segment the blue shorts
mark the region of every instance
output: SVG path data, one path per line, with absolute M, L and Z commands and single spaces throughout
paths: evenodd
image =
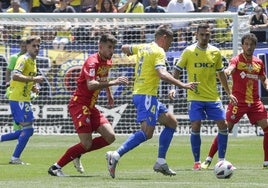
M 205 119 L 210 120 L 222 120 L 226 119 L 226 114 L 223 106 L 221 101 L 212 102 L 196 101 L 190 101 L 188 104 L 188 110 L 190 121 L 205 120 Z
M 9 101 L 11 109 L 11 112 L 14 120 L 16 124 L 18 124 L 24 122 L 33 122 L 34 118 L 30 102 L 23 102 L 13 101 Z
M 137 122 L 140 123 L 144 121 L 146 121 L 148 125 L 150 125 L 154 126 L 157 124 L 158 118 L 161 114 L 168 112 L 168 110 L 165 105 L 158 101 L 156 96 L 144 95 L 134 95 L 133 98 L 133 102 L 137 110 Z

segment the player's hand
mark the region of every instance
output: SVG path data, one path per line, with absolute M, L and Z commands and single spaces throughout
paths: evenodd
M 36 83 L 41 83 L 46 79 L 42 76 L 35 76 L 34 78 L 33 76 L 33 81 Z
M 186 83 L 183 88 L 193 90 L 195 90 L 198 84 L 200 84 L 200 82 L 188 82 L 190 83 Z
M 175 99 L 176 91 L 175 89 L 171 89 L 168 94 L 169 98 L 172 100 L 174 100 Z
M 235 106 L 237 105 L 238 101 L 236 97 L 234 95 L 230 94 L 229 97 L 231 103 Z
M 130 82 L 128 82 L 128 77 L 122 76 L 120 77 L 119 77 L 115 80 L 117 84 L 122 84 L 126 85 Z
M 6 83 L 5 87 L 8 88 L 10 86 L 10 82 L 6 82 Z

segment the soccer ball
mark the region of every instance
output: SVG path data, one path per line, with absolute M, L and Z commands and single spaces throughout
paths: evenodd
M 233 175 L 234 167 L 229 161 L 223 160 L 225 161 L 219 161 L 214 167 L 214 172 L 215 176 L 219 179 L 228 179 Z

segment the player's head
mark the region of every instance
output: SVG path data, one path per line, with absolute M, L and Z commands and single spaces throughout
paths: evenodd
M 107 33 L 105 34 L 104 34 L 100 37 L 99 42 L 99 55 L 100 55 L 102 59 L 107 60 L 112 58 L 117 41 L 117 40 L 114 35 Z
M 198 46 L 202 48 L 206 48 L 208 44 L 209 43 L 211 30 L 209 24 L 207 23 L 200 23 L 197 28 L 197 30 L 196 37 L 198 42 Z
M 254 36 L 256 35 L 252 33 L 248 33 L 244 35 L 243 35 L 241 39 L 241 44 L 243 51 L 243 52 L 246 57 L 250 57 L 252 56 L 257 44 L 257 40 L 258 41 L 256 36 Z
M 20 53 L 23 54 L 27 52 L 26 43 L 26 39 L 21 39 L 19 43 L 20 49 Z
M 26 40 L 27 51 L 32 58 L 35 59 L 39 52 L 41 39 L 39 36 L 32 35 L 34 36 L 29 36 Z
M 173 40 L 173 32 L 171 28 L 167 25 L 161 25 L 156 29 L 155 34 L 155 39 L 156 43 L 166 51 L 168 50 L 171 45 L 171 44 Z

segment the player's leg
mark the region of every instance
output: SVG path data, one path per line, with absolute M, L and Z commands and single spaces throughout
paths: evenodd
M 54 164 L 48 169 L 48 173 L 53 176 L 67 176 L 67 175 L 63 173 L 61 169 L 71 161 L 80 157 L 90 149 L 92 145 L 92 126 L 91 121 L 88 121 L 90 117 L 89 115 L 90 111 L 85 109 L 84 110 L 85 106 L 76 103 L 72 101 L 71 100 L 69 107 L 69 111 L 73 121 L 75 129 L 78 134 L 78 136 L 80 140 L 80 142 L 68 148 L 64 155 Z M 78 117 L 77 114 L 82 114 Z
M 10 164 L 25 164 L 20 159 L 20 157 L 28 142 L 30 137 L 33 135 L 34 130 L 32 124 L 33 126 L 33 119 L 34 121 L 33 113 L 31 108 L 31 104 L 28 102 L 23 102 L 10 101 L 11 113 L 12 111 L 13 118 L 15 122 L 20 122 L 16 124 L 19 124 L 24 128 L 20 131 L 15 131 L 14 138 L 18 136 L 19 134 L 18 141 L 10 161 Z
M 127 140 L 115 151 L 109 151 L 106 153 L 106 157 L 108 166 L 108 170 L 112 178 L 116 177 L 115 176 L 115 171 L 116 165 L 119 159 L 125 154 L 147 140 L 148 139 L 152 138 L 156 123 L 157 123 L 157 101 L 156 97 L 149 96 L 143 95 L 135 95 L 134 94 L 133 99 L 134 104 L 137 109 L 137 122 L 141 122 L 141 130 L 140 130 L 129 136 Z M 147 105 L 150 104 L 150 106 Z
M 255 124 L 261 127 L 263 131 L 264 135 L 263 138 L 263 142 L 264 158 L 263 167 L 264 169 L 268 169 L 268 121 L 267 119 L 268 115 L 266 110 L 262 102 L 261 101 L 257 101 L 259 102 L 255 102 L 252 107 L 251 105 L 250 111 L 247 114 L 251 124 L 253 125 Z
M 159 141 L 158 156 L 157 160 L 153 168 L 155 172 L 160 172 L 165 175 L 169 175 L 171 176 L 176 175 L 176 172 L 170 169 L 167 164 L 166 159 L 166 155 L 168 150 L 178 123 L 174 115 L 165 111 L 167 110 L 164 105 L 160 105 L 160 107 L 159 111 L 161 114 L 158 119 L 158 120 L 160 124 L 165 126 L 159 137 Z M 165 113 L 161 113 L 162 110 Z
M 205 103 L 204 102 L 194 101 L 190 101 L 188 105 L 188 110 L 189 116 L 191 123 L 191 132 L 190 139 L 192 152 L 194 159 L 194 163 L 193 170 L 200 170 L 201 168 L 200 156 L 201 144 L 200 130 L 201 124 L 201 120 L 206 118 L 206 115 L 204 111 L 204 107 Z

